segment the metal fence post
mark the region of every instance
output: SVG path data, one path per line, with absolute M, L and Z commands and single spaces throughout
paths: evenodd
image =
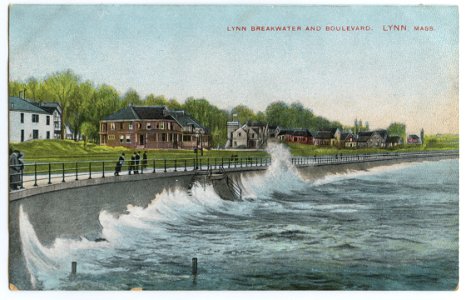
M 62 182 L 65 182 L 65 163 L 62 163 Z
M 105 163 L 103 160 L 102 165 L 102 178 L 105 178 Z
M 37 164 L 35 161 L 34 166 L 34 186 L 38 186 L 37 183 Z
M 78 178 L 78 162 L 76 162 L 75 165 L 75 175 L 76 177 L 75 179 L 77 182 Z
M 166 159 L 164 159 L 164 172 L 167 172 L 167 168 Z
M 209 158 L 207 158 L 207 170 L 210 170 L 210 167 Z
M 89 162 L 89 175 L 88 179 L 89 179 L 93 178 L 91 176 L 92 169 L 91 168 L 91 162 Z
M 155 173 L 156 171 L 156 161 L 154 158 L 153 163 L 153 172 L 151 173 Z
M 174 172 L 177 172 L 177 161 L 178 160 L 174 159 Z
M 51 184 L 51 163 L 49 163 L 48 166 L 48 184 Z
M 186 173 L 187 169 L 187 162 L 185 158 L 184 163 L 184 170 Z

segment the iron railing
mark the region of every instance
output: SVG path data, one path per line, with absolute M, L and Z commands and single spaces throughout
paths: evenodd
M 149 173 L 157 173 L 224 170 L 257 167 L 267 167 L 271 165 L 272 161 L 270 157 L 235 157 L 223 158 L 201 157 L 203 158 L 154 159 L 135 161 L 125 161 L 118 175 L 115 171 L 116 167 L 116 161 L 105 160 L 94 161 L 55 162 L 43 163 L 39 162 L 16 165 L 10 165 L 10 189 L 27 188 L 64 182 L 121 175 L 135 175 Z M 451 156 L 459 151 L 429 151 L 427 152 L 404 152 L 365 154 L 343 154 L 320 156 L 292 156 L 291 163 L 296 166 L 304 166 L 330 164 L 336 164 L 366 161 L 386 160 L 411 157 Z

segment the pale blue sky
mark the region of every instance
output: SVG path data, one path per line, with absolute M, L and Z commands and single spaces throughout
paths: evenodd
M 391 121 L 406 122 L 409 132 L 416 132 L 423 126 L 428 133 L 458 132 L 458 13 L 456 7 L 309 6 L 50 6 L 12 5 L 10 12 L 10 79 L 24 80 L 31 76 L 41 78 L 53 72 L 71 68 L 84 79 L 112 85 L 123 93 L 129 88 L 134 88 L 143 96 L 152 93 L 176 98 L 181 101 L 190 96 L 203 97 L 223 108 L 231 108 L 238 104 L 245 104 L 256 110 L 263 110 L 271 101 L 282 100 L 286 102 L 300 101 L 316 113 L 348 125 L 357 117 L 369 122 L 372 127 L 387 127 Z M 250 25 L 370 25 L 373 30 L 369 32 L 227 32 L 227 26 Z M 382 32 L 383 24 L 406 24 L 409 32 Z M 413 25 L 432 25 L 434 32 L 413 32 Z

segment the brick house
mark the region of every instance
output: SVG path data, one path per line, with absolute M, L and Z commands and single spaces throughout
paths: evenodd
M 312 144 L 314 142 L 312 133 L 307 129 L 303 128 L 298 128 L 300 129 L 280 129 L 278 133 L 277 134 L 277 139 L 282 142 L 291 143 Z
M 110 146 L 121 146 L 135 148 L 160 149 L 193 149 L 197 146 L 205 148 L 210 148 L 211 138 L 208 130 L 184 111 L 173 111 L 163 106 L 131 106 L 131 105 L 106 117 L 100 121 L 100 144 Z

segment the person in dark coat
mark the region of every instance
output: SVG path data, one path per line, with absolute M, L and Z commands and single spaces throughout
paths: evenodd
M 19 171 L 20 173 L 18 187 L 16 188 L 20 189 L 23 189 L 23 181 L 24 163 L 24 154 L 21 152 L 17 152 L 18 162 Z
M 119 176 L 119 172 L 121 172 L 122 167 L 124 163 L 125 157 L 125 153 L 122 153 L 119 158 L 117 164 L 116 162 L 115 171 L 114 175 L 116 176 Z
M 135 152 L 135 174 L 139 174 L 139 170 L 140 158 L 140 152 Z
M 10 189 L 15 191 L 18 187 L 19 179 L 20 175 L 20 171 L 18 157 L 18 152 L 16 151 L 12 151 L 10 148 L 9 154 L 10 152 L 9 161 L 9 169 L 10 185 Z
M 147 151 L 144 151 L 142 159 L 142 167 L 144 170 L 147 166 L 148 158 Z
M 135 151 L 131 157 L 130 163 L 129 166 L 129 173 L 127 174 L 131 175 L 133 171 L 133 174 L 136 174 L 134 169 L 134 165 L 136 160 L 136 153 Z

